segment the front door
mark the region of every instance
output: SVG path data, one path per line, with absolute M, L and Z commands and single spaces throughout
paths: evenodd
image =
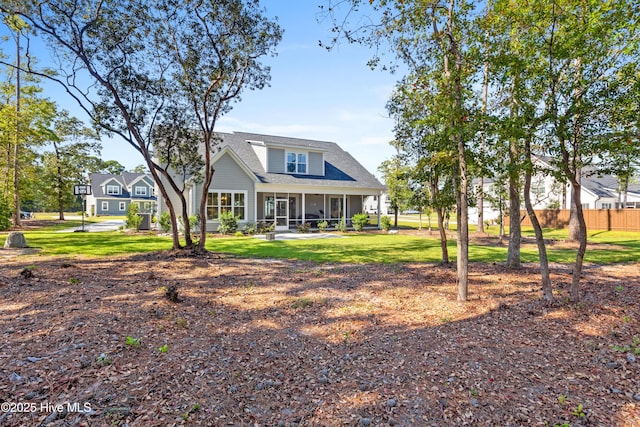
M 276 199 L 275 220 L 275 230 L 289 230 L 289 201 L 286 199 Z

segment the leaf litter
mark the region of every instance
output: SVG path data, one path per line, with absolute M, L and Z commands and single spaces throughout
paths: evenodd
M 477 425 L 526 426 L 640 426 L 640 263 L 586 268 L 580 304 L 567 301 L 571 272 L 566 266 L 554 266 L 551 274 L 558 302 L 551 307 L 540 302 L 539 272 L 533 264 L 512 271 L 498 264 L 472 264 L 470 268 L 470 302 L 457 302 L 455 269 L 431 264 L 319 264 L 297 261 L 244 259 L 213 254 L 191 259 L 166 252 L 113 258 L 9 258 L 0 268 L 0 403 L 36 410 L 0 413 L 0 426 L 161 426 L 178 425 L 229 426 L 454 426 Z M 29 265 L 30 277 L 20 273 Z M 64 410 L 50 405 L 69 404 Z

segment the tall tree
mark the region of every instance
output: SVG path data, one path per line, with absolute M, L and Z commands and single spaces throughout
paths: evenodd
M 215 135 L 215 128 L 219 118 L 231 109 L 232 101 L 237 100 L 243 90 L 263 89 L 270 79 L 270 68 L 260 63 L 262 57 L 274 55 L 274 49 L 281 39 L 282 31 L 276 22 L 266 18 L 258 0 L 220 0 L 212 1 L 190 0 L 158 0 L 161 26 L 156 35 L 156 43 L 160 50 L 173 57 L 175 62 L 169 70 L 176 84 L 174 99 L 178 98 L 181 108 L 196 126 L 199 151 L 203 158 L 202 188 L 199 205 L 200 231 L 199 250 L 204 251 L 206 239 L 208 194 L 214 175 L 212 157 L 219 142 Z M 206 55 L 202 48 L 203 44 L 207 47 Z
M 42 203 L 57 210 L 59 215 L 59 220 L 64 220 L 64 211 L 76 202 L 73 192 L 73 185 L 83 182 L 88 171 L 86 167 L 91 161 L 91 157 L 100 151 L 100 144 L 95 141 L 95 136 L 92 130 L 88 128 L 78 119 L 70 116 L 67 111 L 61 111 L 55 121 L 52 132 L 54 136 L 50 142 L 50 150 L 42 153 L 43 175 L 43 180 L 49 184 L 51 190 L 43 194 L 45 198 Z
M 600 149 L 597 143 L 598 135 L 602 132 L 606 114 L 607 82 L 614 78 L 618 70 L 630 63 L 638 64 L 639 58 L 638 42 L 640 38 L 640 10 L 634 1 L 615 1 L 585 2 L 556 0 L 547 2 L 539 9 L 544 15 L 545 25 L 539 35 L 544 47 L 539 57 L 548 67 L 543 77 L 546 83 L 546 102 L 551 134 L 548 145 L 550 153 L 559 160 L 556 164 L 557 168 L 570 183 L 573 191 L 573 204 L 575 208 L 579 226 L 578 238 L 579 243 L 569 297 L 574 301 L 580 299 L 579 286 L 587 243 L 587 232 L 581 199 L 581 172 L 584 166 L 589 164 Z
M 476 13 L 474 2 L 463 0 L 409 0 L 399 1 L 373 0 L 366 1 L 350 0 L 347 16 L 355 16 L 355 11 L 361 7 L 366 10 L 366 4 L 372 13 L 367 25 L 356 25 L 351 29 L 349 20 L 337 18 L 340 1 L 331 2 L 327 10 L 338 24 L 334 27 L 340 34 L 336 37 L 379 47 L 384 40 L 399 59 L 413 72 L 437 77 L 430 71 L 440 70 L 437 80 L 437 89 L 443 100 L 440 105 L 447 111 L 450 143 L 456 152 L 455 177 L 457 216 L 457 266 L 458 300 L 465 302 L 468 298 L 468 217 L 470 175 L 468 161 L 469 145 L 474 136 L 477 125 L 470 120 L 470 96 L 477 73 L 476 66 L 482 62 L 482 57 L 470 44 L 475 38 L 470 36 L 475 29 L 472 24 Z M 372 59 L 371 64 L 380 64 L 380 58 L 376 56 Z
M 4 200 L 10 201 L 12 213 L 12 220 L 16 226 L 20 225 L 20 213 L 23 196 L 31 191 L 33 183 L 37 177 L 34 167 L 38 149 L 54 137 L 50 129 L 56 113 L 55 104 L 41 96 L 42 89 L 38 86 L 38 82 L 26 74 L 21 84 L 20 95 L 20 109 L 16 109 L 17 97 L 16 85 L 12 83 L 15 69 L 12 65 L 7 74 L 7 80 L 0 83 L 0 168 L 4 173 L 0 175 L 0 189 L 3 193 Z
M 383 161 L 379 166 L 378 169 L 382 175 L 383 180 L 387 189 L 387 195 L 391 208 L 394 212 L 394 227 L 398 228 L 398 215 L 399 211 L 408 207 L 411 199 L 411 191 L 408 184 L 410 169 L 403 161 L 401 156 L 397 155 L 391 159 Z
M 216 119 L 230 108 L 230 100 L 237 99 L 243 87 L 259 88 L 268 69 L 262 68 L 256 58 L 270 51 L 280 37 L 279 27 L 264 18 L 256 0 L 155 1 L 145 0 L 104 1 L 100 0 L 1 0 L 0 7 L 2 14 L 18 14 L 47 41 L 60 66 L 55 75 L 25 65 L 29 72 L 50 78 L 61 84 L 101 129 L 119 136 L 141 153 L 171 214 L 173 249 L 181 248 L 174 205 L 174 196 L 186 207 L 185 196 L 172 177 L 171 165 L 157 163 L 153 156 L 154 127 L 167 123 L 174 111 L 181 111 L 191 119 L 190 126 L 208 131 L 201 139 L 201 152 L 207 164 L 206 177 L 214 175 L 209 165 Z M 187 211 L 182 211 L 186 247 L 193 247 Z
M 407 165 L 411 165 L 410 172 L 411 180 L 417 184 L 417 190 L 427 189 L 428 199 L 425 204 L 436 212 L 441 245 L 442 263 L 449 264 L 446 230 L 444 224 L 446 214 L 455 207 L 455 193 L 454 188 L 456 155 L 451 146 L 448 131 L 448 118 L 438 104 L 443 99 L 438 94 L 431 79 L 423 75 L 417 76 L 408 76 L 399 83 L 387 106 L 389 114 L 396 119 L 395 131 L 397 141 L 396 145 Z

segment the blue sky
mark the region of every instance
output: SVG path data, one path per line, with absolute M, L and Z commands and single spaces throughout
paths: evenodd
M 277 48 L 278 56 L 266 60 L 271 67 L 271 86 L 259 91 L 247 91 L 243 93 L 241 102 L 234 104 L 233 109 L 219 120 L 217 130 L 223 132 L 242 131 L 336 142 L 358 160 L 371 172 L 379 176 L 377 168 L 381 162 L 391 157 L 396 152 L 388 143 L 393 137 L 393 121 L 387 117 L 385 105 L 399 75 L 392 75 L 388 72 L 370 70 L 366 64 L 371 56 L 370 50 L 365 47 L 343 43 L 329 52 L 318 44 L 319 40 L 329 41 L 331 22 L 318 22 L 319 5 L 323 0 L 302 0 L 294 1 L 268 0 L 262 2 L 270 17 L 276 16 L 284 32 L 283 39 Z M 117 160 L 130 170 L 143 162 L 142 156 L 121 139 L 103 140 L 102 158 Z M 44 94 L 79 118 L 84 118 L 73 100 L 60 92 L 48 93 Z M 35 56 L 42 60 L 49 55 L 37 52 Z M 5 44 L 3 49 L 10 50 L 10 45 Z

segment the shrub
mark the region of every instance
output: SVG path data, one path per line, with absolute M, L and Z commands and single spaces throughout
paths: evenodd
M 199 232 L 200 219 L 199 215 L 192 215 L 188 217 L 189 221 L 189 225 L 192 232 L 194 231 Z
M 321 232 L 325 232 L 329 225 L 327 221 L 326 220 L 322 220 L 324 221 L 318 222 L 317 226 L 318 228 Z
M 368 224 L 369 220 L 368 214 L 364 213 L 359 213 L 354 215 L 351 219 L 353 227 L 354 227 L 355 231 L 362 231 L 363 227 Z
M 247 223 L 242 227 L 242 231 L 243 233 L 248 235 L 252 235 L 256 234 L 257 230 L 257 225 L 254 223 Z
M 199 223 L 200 225 L 199 215 L 191 215 L 188 217 L 189 225 L 191 233 L 199 233 Z M 184 229 L 184 220 L 182 216 L 179 216 L 178 220 L 183 229 Z
M 260 235 L 265 233 L 274 231 L 275 225 L 275 223 L 271 221 L 267 222 L 268 221 L 260 221 L 257 225 L 257 231 Z
M 7 200 L 4 196 L 0 195 L 0 230 L 8 230 L 11 226 L 11 210 L 9 204 Z
M 138 215 L 139 209 L 138 205 L 135 203 L 131 203 L 127 211 L 126 218 L 126 227 L 130 229 L 135 229 L 137 232 L 142 222 L 142 216 Z
M 383 230 L 388 231 L 390 230 L 391 226 L 391 221 L 390 217 L 386 216 L 382 216 L 384 217 L 381 217 L 381 225 Z
M 171 229 L 171 218 L 169 212 L 164 211 L 160 216 L 159 223 L 160 230 L 164 233 L 168 233 Z
M 296 226 L 299 233 L 309 233 L 310 231 L 310 223 L 305 222 Z
M 345 232 L 347 231 L 346 218 L 343 216 L 337 226 L 337 229 L 341 232 Z
M 219 219 L 220 223 L 218 227 L 218 231 L 222 234 L 233 234 L 237 231 L 238 227 L 238 221 L 239 217 L 235 217 L 231 211 L 229 211 L 221 214 Z

